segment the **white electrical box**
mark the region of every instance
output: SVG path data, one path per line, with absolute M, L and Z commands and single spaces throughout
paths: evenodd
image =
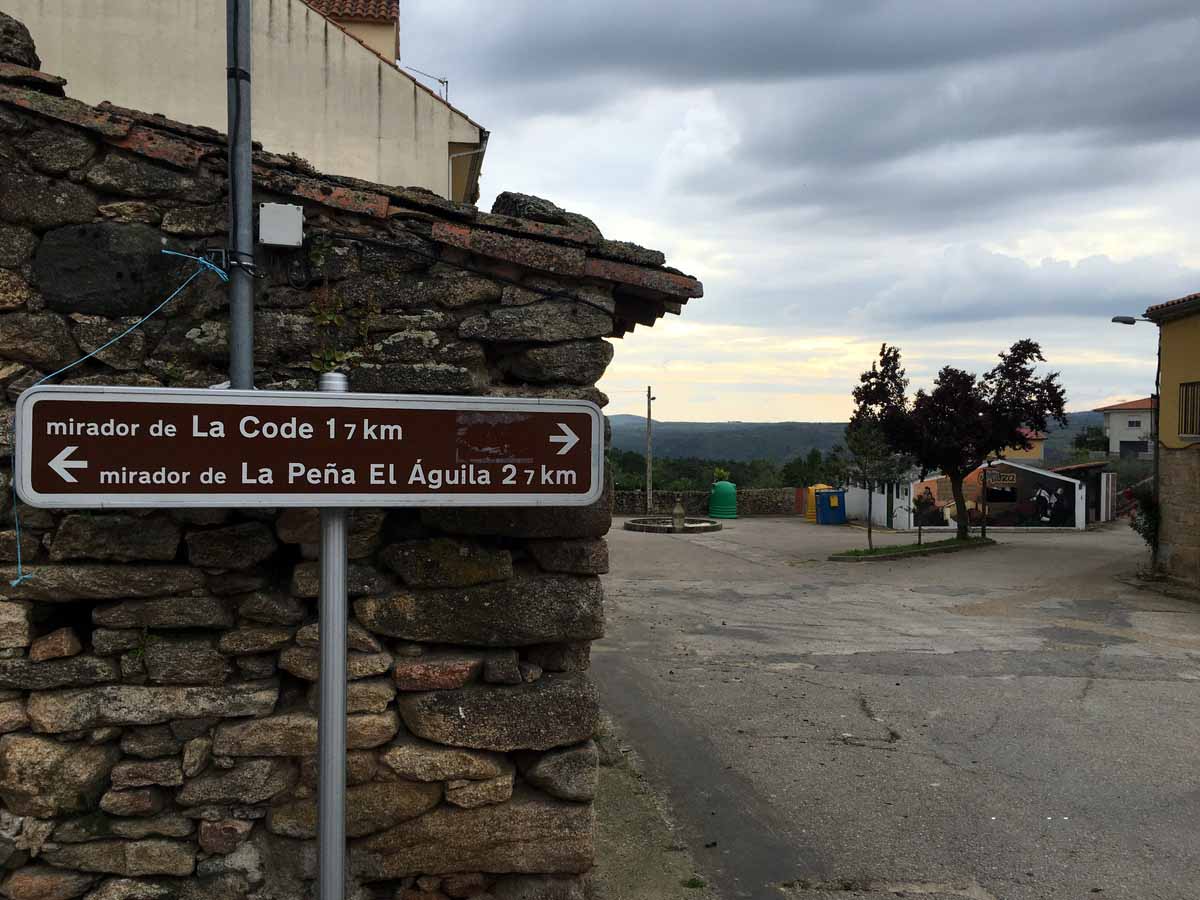
M 260 203 L 259 208 L 259 233 L 258 240 L 260 244 L 276 246 L 301 247 L 303 243 L 303 208 L 297 205 L 270 203 Z

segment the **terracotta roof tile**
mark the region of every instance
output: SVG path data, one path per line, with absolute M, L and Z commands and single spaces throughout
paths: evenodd
M 1063 474 L 1094 469 L 1099 469 L 1108 466 L 1109 462 L 1108 460 L 1093 461 L 1062 466 L 1051 468 L 1050 471 Z
M 6 103 L 69 124 L 78 126 L 108 137 L 122 137 L 129 133 L 131 123 L 126 119 L 112 115 L 74 99 L 54 96 L 32 88 L 23 88 L 0 84 L 0 103 Z
M 1200 306 L 1200 293 L 1194 293 L 1192 294 L 1149 307 L 1146 311 L 1146 317 L 1153 318 L 1167 314 L 1178 308 L 1190 304 L 1195 304 Z
M 701 282 L 665 265 L 662 253 L 623 242 L 604 240 L 588 219 L 560 210 L 566 224 L 478 211 L 473 205 L 451 202 L 424 188 L 381 185 L 359 179 L 323 174 L 298 157 L 255 149 L 253 175 L 256 189 L 336 211 L 333 220 L 316 213 L 310 220 L 313 229 L 332 228 L 379 237 L 379 227 L 389 228 L 390 243 L 404 239 L 429 245 L 428 253 L 451 265 L 467 262 L 472 271 L 520 280 L 537 290 L 544 275 L 581 279 L 581 292 L 599 289 L 613 307 L 613 337 L 621 337 L 639 325 L 652 325 L 665 314 L 679 314 L 687 300 L 704 296 Z M 213 130 L 106 103 L 94 107 L 62 95 L 62 79 L 12 66 L 0 69 L 0 105 L 93 132 L 113 147 L 166 163 L 184 171 L 221 171 L 226 150 L 225 136 Z M 551 276 L 548 288 L 557 289 Z
M 1111 412 L 1122 411 L 1151 410 L 1155 408 L 1155 402 L 1152 396 L 1140 399 L 1118 403 L 1099 408 L 1092 410 L 1095 412 Z
M 394 22 L 399 19 L 399 0 L 305 0 L 308 4 L 326 16 L 334 18 Z

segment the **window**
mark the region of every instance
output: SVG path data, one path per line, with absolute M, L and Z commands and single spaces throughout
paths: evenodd
M 1178 433 L 1182 436 L 1200 436 L 1200 382 L 1187 382 L 1180 385 L 1179 402 L 1179 424 Z
M 1127 425 L 1127 427 L 1131 429 L 1136 429 L 1141 427 L 1141 419 L 1129 419 Z

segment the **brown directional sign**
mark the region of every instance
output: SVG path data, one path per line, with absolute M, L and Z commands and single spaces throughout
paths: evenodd
M 602 417 L 596 405 L 584 401 L 185 389 L 44 386 L 24 391 L 17 403 L 17 489 L 24 502 L 39 507 L 524 506 L 569 506 L 593 503 L 602 492 Z

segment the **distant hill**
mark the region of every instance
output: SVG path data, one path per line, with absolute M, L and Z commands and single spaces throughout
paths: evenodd
M 662 422 L 655 420 L 653 430 L 654 452 L 656 457 L 723 459 L 742 461 L 765 459 L 782 464 L 814 448 L 825 452 L 843 441 L 845 423 L 778 422 L 774 423 L 728 422 Z M 613 448 L 643 453 L 645 449 L 645 418 L 631 415 L 611 415 Z
M 823 422 L 669 422 L 654 420 L 654 450 L 656 457 L 720 459 L 743 461 L 766 459 L 781 465 L 816 448 L 824 453 L 843 441 L 845 423 Z M 1104 424 L 1102 414 L 1090 412 L 1070 413 L 1068 428 L 1050 428 L 1046 449 L 1048 461 L 1061 462 L 1069 455 L 1075 434 L 1087 426 Z M 620 450 L 645 453 L 645 417 L 622 414 L 611 416 L 613 447 Z
M 1089 426 L 1103 427 L 1104 417 L 1102 413 L 1085 411 L 1068 413 L 1068 426 L 1064 428 L 1053 427 L 1049 429 L 1045 450 L 1046 460 L 1053 464 L 1064 464 L 1073 451 L 1073 443 L 1075 436 Z

